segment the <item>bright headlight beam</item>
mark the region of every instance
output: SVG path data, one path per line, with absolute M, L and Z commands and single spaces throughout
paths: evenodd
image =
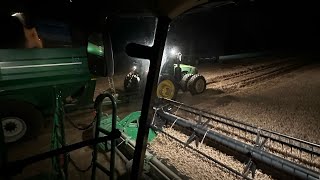
M 177 49 L 176 48 L 172 48 L 170 52 L 171 55 L 176 55 L 177 53 Z
M 133 66 L 133 67 L 134 72 L 137 68 L 137 66 Z

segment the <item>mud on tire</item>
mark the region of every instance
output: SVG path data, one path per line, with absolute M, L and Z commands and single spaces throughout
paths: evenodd
M 193 75 L 194 74 L 185 74 L 182 78 L 180 82 L 180 86 L 182 91 L 184 92 L 188 91 L 188 87 L 187 86 L 189 81 Z
M 206 81 L 204 77 L 203 76 L 199 74 L 196 74 L 192 76 L 188 82 L 187 87 L 191 94 L 193 95 L 200 94 L 204 92 L 206 88 Z

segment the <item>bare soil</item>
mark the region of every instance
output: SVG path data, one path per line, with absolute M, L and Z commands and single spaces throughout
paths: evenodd
M 180 94 L 178 100 L 201 109 L 212 112 L 241 121 L 260 127 L 289 135 L 301 139 L 320 144 L 320 122 L 319 118 L 320 112 L 320 82 L 319 78 L 320 72 L 320 63 L 311 63 L 287 73 L 286 73 L 239 88 L 232 92 L 225 92 L 217 87 L 209 87 L 203 94 L 192 96 L 188 93 L 184 94 Z M 226 70 L 226 74 L 240 70 L 231 68 Z M 220 67 L 217 64 L 213 69 Z M 204 75 L 208 72 L 204 70 Z

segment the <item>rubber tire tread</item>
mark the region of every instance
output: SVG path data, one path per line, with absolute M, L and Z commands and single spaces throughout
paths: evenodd
M 1 101 L 0 104 L 0 118 L 10 117 L 18 117 L 26 122 L 27 130 L 24 136 L 18 140 L 13 142 L 7 144 L 12 144 L 16 143 L 36 137 L 39 135 L 44 123 L 44 118 L 42 113 L 36 107 L 31 104 L 26 102 L 22 102 L 14 100 L 10 100 L 6 101 Z
M 195 95 L 203 93 L 206 89 L 206 82 L 205 78 L 201 75 L 200 74 L 196 74 L 192 76 L 188 82 L 187 89 L 188 87 L 189 92 L 193 95 Z M 199 80 L 203 80 L 205 84 L 204 89 L 198 92 L 196 88 L 196 82 Z
M 181 90 L 184 92 L 188 91 L 188 87 L 187 86 L 189 81 L 193 75 L 194 74 L 185 74 L 181 80 L 180 83 Z
M 159 78 L 158 85 L 159 85 L 161 81 L 166 80 L 168 80 L 172 81 L 173 85 L 174 83 L 175 89 L 175 90 L 173 98 L 170 100 L 175 100 L 177 97 L 178 92 L 179 88 L 177 87 L 179 87 L 173 77 L 169 75 L 165 74 L 163 76 L 162 74 Z

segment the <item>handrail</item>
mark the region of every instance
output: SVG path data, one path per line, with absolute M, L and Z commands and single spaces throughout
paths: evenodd
M 120 137 L 121 133 L 119 130 L 115 130 L 117 131 L 112 132 L 107 136 L 101 137 L 94 139 L 87 140 L 76 143 L 60 148 L 43 153 L 39 154 L 20 160 L 14 161 L 15 162 L 10 162 L 5 165 L 0 167 L 0 174 L 3 175 L 12 176 L 16 174 L 21 173 L 24 168 L 29 165 L 37 162 L 43 160 L 65 153 L 73 151 L 77 149 L 83 148 L 83 147 L 92 145 L 93 144 L 98 144 L 107 141 L 107 140 L 116 139 Z
M 103 100 L 107 97 L 109 98 L 112 104 L 112 127 L 111 134 L 116 131 L 117 115 L 117 107 L 116 100 L 113 96 L 113 95 L 107 92 L 99 95 L 98 95 L 94 104 L 94 108 L 96 109 L 97 114 L 96 125 L 95 138 L 99 137 L 99 132 L 101 132 L 99 129 L 101 119 L 102 115 L 102 104 Z M 110 179 L 113 180 L 115 177 L 115 163 L 116 143 L 115 139 L 111 139 L 111 145 L 110 174 Z M 92 167 L 92 171 L 91 178 L 93 180 L 95 179 L 95 175 L 97 164 L 95 161 L 96 161 L 97 157 L 97 146 L 96 144 L 93 148 L 93 158 L 94 162 Z
M 94 149 L 100 143 L 105 142 L 111 140 L 111 156 L 110 169 L 111 173 L 110 175 L 110 179 L 114 179 L 115 159 L 115 151 L 116 139 L 120 138 L 121 132 L 116 129 L 116 100 L 112 95 L 108 93 L 104 93 L 99 95 L 96 99 L 94 106 L 97 112 L 97 120 L 101 120 L 102 110 L 102 103 L 105 97 L 109 97 L 112 103 L 113 108 L 112 119 L 112 130 L 107 136 L 99 137 L 97 135 L 92 139 L 79 142 L 49 151 L 32 156 L 19 160 L 11 162 L 7 162 L 7 156 L 6 147 L 4 139 L 4 135 L 1 122 L 0 125 L 0 158 L 1 156 L 0 163 L 0 177 L 10 177 L 22 172 L 25 167 L 36 162 L 50 158 L 76 150 L 82 148 L 86 146 L 94 145 Z M 97 148 L 96 151 L 95 155 L 97 155 Z M 96 167 L 95 163 L 92 165 Z M 98 127 L 98 121 L 96 125 Z M 96 133 L 100 133 L 97 130 Z

